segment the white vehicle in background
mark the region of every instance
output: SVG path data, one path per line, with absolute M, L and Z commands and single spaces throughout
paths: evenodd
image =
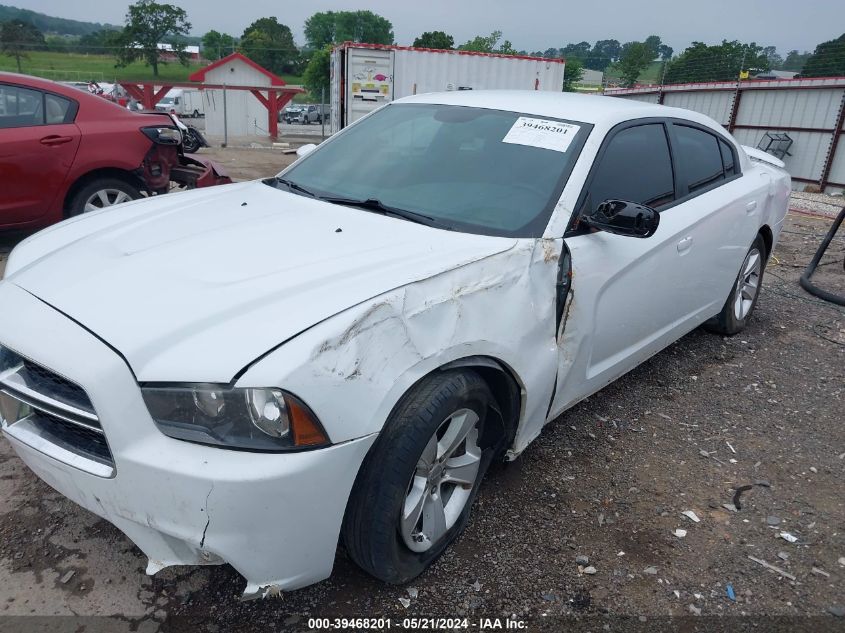
M 727 336 L 746 328 L 755 307 L 764 270 L 785 218 L 791 180 L 773 159 L 754 160 L 713 120 L 691 111 L 611 98 L 547 92 L 457 91 L 399 99 L 363 118 L 298 160 L 275 178 L 142 200 L 59 224 L 21 243 L 11 254 L 0 290 L 0 411 L 4 433 L 25 463 L 52 487 L 120 528 L 149 557 L 148 574 L 167 566 L 229 563 L 247 579 L 245 595 L 262 596 L 314 583 L 330 575 L 339 538 L 356 564 L 383 581 L 403 584 L 424 571 L 462 531 L 491 461 L 516 458 L 552 419 L 700 325 Z
M 190 89 L 172 89 L 156 104 L 155 109 L 164 112 L 173 113 L 185 118 L 198 118 L 205 115 L 202 91 Z

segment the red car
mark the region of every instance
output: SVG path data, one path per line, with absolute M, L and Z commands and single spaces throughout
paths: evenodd
M 185 156 L 181 146 L 181 134 L 170 115 L 132 112 L 101 97 L 50 81 L 24 75 L 0 72 L 0 229 L 25 229 L 40 228 L 78 214 L 149 195 L 166 193 L 173 182 L 186 189 L 232 182 L 220 168 L 209 161 Z

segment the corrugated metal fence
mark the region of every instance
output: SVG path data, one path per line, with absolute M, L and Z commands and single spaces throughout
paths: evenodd
M 845 132 L 845 77 L 820 79 L 756 80 L 737 82 L 718 82 L 646 86 L 624 89 L 608 89 L 604 94 L 689 109 L 708 115 L 726 127 L 742 145 L 756 146 L 767 132 L 787 133 L 794 142 L 783 159 L 791 175 L 795 187 L 801 189 L 808 185 L 814 185 L 827 192 L 845 189 L 845 143 L 840 142 Z

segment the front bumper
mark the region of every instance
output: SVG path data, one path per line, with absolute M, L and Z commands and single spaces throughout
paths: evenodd
M 297 589 L 330 576 L 346 501 L 360 465 L 375 436 L 370 436 L 319 450 L 285 454 L 263 454 L 224 450 L 175 440 L 160 433 L 149 416 L 132 372 L 119 355 L 94 335 L 12 283 L 0 284 L 0 344 L 83 386 L 97 412 L 114 460 L 113 477 L 97 476 L 48 455 L 16 436 L 14 426 L 2 429 L 23 461 L 44 481 L 75 502 L 117 526 L 149 557 L 148 574 L 167 566 L 229 563 L 247 579 L 246 595 L 265 595 L 267 591 Z

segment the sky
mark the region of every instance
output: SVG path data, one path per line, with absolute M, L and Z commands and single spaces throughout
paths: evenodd
M 838 37 L 845 29 L 845 2 L 837 0 L 712 0 L 693 2 L 686 0 L 605 0 L 601 2 L 569 2 L 565 0 L 366 0 L 350 0 L 294 2 L 290 0 L 170 0 L 187 11 L 195 36 L 212 29 L 240 36 L 246 26 L 259 17 L 274 16 L 290 27 L 298 44 L 304 44 L 303 25 L 309 16 L 318 11 L 368 9 L 389 19 L 393 23 L 396 43 L 408 46 L 423 31 L 442 30 L 454 36 L 456 45 L 498 29 L 519 50 L 542 50 L 584 40 L 592 43 L 599 39 L 616 39 L 623 43 L 657 34 L 678 53 L 694 41 L 716 43 L 724 39 L 776 46 L 783 56 L 791 49 L 812 51 L 818 43 Z M 51 15 L 79 20 L 123 24 L 128 2 L 111 0 L 0 0 L 4 4 L 19 6 Z

